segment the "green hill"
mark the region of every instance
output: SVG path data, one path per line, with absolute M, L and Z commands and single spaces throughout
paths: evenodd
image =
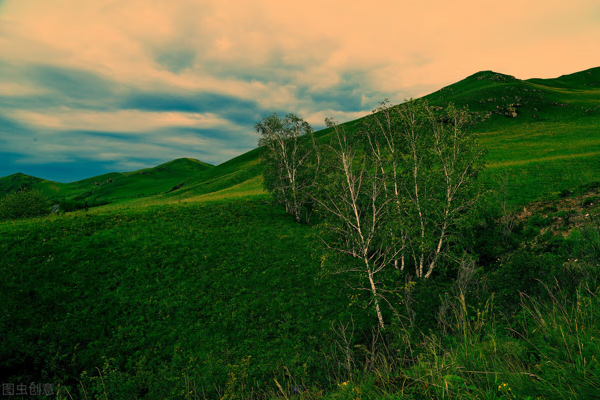
M 487 71 L 477 73 L 459 82 L 426 96 L 433 105 L 442 106 L 450 101 L 460 105 L 468 105 L 472 111 L 491 113 L 491 118 L 474 128 L 481 134 L 481 141 L 490 152 L 487 156 L 488 166 L 484 178 L 491 183 L 502 173 L 508 176 L 511 188 L 510 200 L 514 203 L 522 204 L 590 182 L 600 180 L 597 167 L 600 160 L 600 67 L 554 79 L 532 79 L 523 81 L 510 76 Z
M 583 71 L 563 76 L 553 79 L 530 79 L 526 81 L 528 82 L 549 87 L 569 89 L 571 90 L 576 89 L 580 89 L 586 91 L 592 89 L 596 89 L 600 88 L 600 66 Z
M 48 195 L 58 192 L 61 184 L 59 183 L 31 176 L 21 173 L 17 173 L 0 178 L 0 196 L 19 189 L 23 187 L 30 187 L 36 189 L 43 190 Z
M 0 189 L 3 193 L 7 193 L 20 187 L 26 185 L 42 191 L 55 202 L 63 200 L 102 200 L 112 202 L 118 202 L 134 198 L 145 197 L 169 191 L 181 183 L 183 188 L 191 182 L 195 182 L 202 179 L 214 166 L 191 158 L 181 158 L 153 167 L 130 172 L 121 173 L 115 172 L 92 177 L 78 181 L 65 184 L 28 176 L 23 174 L 14 174 L 7 177 L 0 178 Z

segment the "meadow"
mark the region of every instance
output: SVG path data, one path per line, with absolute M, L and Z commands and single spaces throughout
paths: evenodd
M 258 148 L 216 167 L 191 159 L 178 159 L 157 167 L 128 173 L 113 173 L 64 185 L 20 174 L 0 179 L 0 190 L 7 193 L 23 184 L 43 192 L 53 203 L 86 201 L 98 207 L 0 223 L 1 280 L 0 303 L 0 376 L 3 383 L 52 382 L 59 399 L 197 399 L 295 399 L 426 399 L 449 398 L 496 399 L 600 399 L 600 301 L 600 226 L 598 215 L 600 200 L 600 68 L 552 80 L 522 80 L 484 71 L 426 97 L 438 107 L 452 101 L 489 117 L 475 127 L 487 152 L 487 167 L 481 177 L 488 191 L 468 239 L 474 257 L 427 279 L 413 280 L 406 273 L 388 272 L 400 291 L 392 301 L 398 312 L 385 311 L 390 326 L 380 332 L 372 308 L 364 308 L 367 296 L 347 288 L 345 277 L 329 273 L 336 264 L 356 262 L 331 253 L 321 243 L 324 221 L 318 216 L 309 224 L 299 224 L 272 203 L 271 196 L 263 190 Z M 315 135 L 326 144 L 332 132 L 324 130 Z M 517 101 L 515 119 L 503 113 Z M 347 129 L 356 129 L 357 120 L 346 124 Z

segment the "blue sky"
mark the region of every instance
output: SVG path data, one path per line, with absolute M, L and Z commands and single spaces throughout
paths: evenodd
M 490 69 L 523 78 L 549 78 L 599 66 L 600 10 L 597 1 L 575 0 L 566 5 L 552 0 L 523 2 L 508 0 L 501 4 L 476 1 L 379 1 L 374 8 L 357 1 L 260 1 L 130 0 L 126 2 L 115 0 L 0 0 L 0 177 L 20 172 L 65 183 L 113 171 L 129 171 L 152 166 L 181 157 L 191 157 L 217 165 L 256 147 L 255 122 L 268 113 L 294 113 L 308 120 L 315 129 L 323 128 L 326 116 L 345 122 L 367 114 L 386 97 L 396 104 L 407 98 L 422 96 L 481 70 Z

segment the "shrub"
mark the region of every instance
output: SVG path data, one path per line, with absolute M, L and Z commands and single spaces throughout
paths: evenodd
M 553 219 L 549 218 L 544 218 L 538 215 L 535 215 L 529 219 L 528 224 L 529 226 L 534 227 L 545 227 L 551 225 Z
M 99 199 L 91 200 L 77 200 L 73 199 L 71 200 L 65 200 L 61 201 L 59 209 L 64 212 L 69 212 L 83 209 L 88 208 L 96 207 L 108 204 L 111 202 L 107 200 L 97 200 Z
M 583 207 L 587 207 L 593 205 L 595 198 L 591 197 L 587 197 L 583 199 L 582 205 Z
M 516 309 L 520 301 L 520 292 L 524 293 L 530 296 L 535 296 L 540 294 L 540 286 L 539 279 L 547 282 L 551 282 L 555 273 L 552 266 L 556 264 L 556 257 L 550 253 L 538 254 L 533 254 L 530 249 L 520 248 L 510 255 L 498 268 L 487 275 L 486 278 L 490 291 L 495 293 L 499 306 L 503 307 L 505 311 L 511 312 Z
M 44 196 L 42 192 L 34 189 L 26 188 L 11 193 L 0 199 L 0 220 L 9 220 L 34 217 L 48 214 L 50 211 L 50 201 Z
M 571 191 L 567 189 L 564 189 L 560 191 L 559 196 L 559 197 L 563 198 L 568 197 L 571 193 Z

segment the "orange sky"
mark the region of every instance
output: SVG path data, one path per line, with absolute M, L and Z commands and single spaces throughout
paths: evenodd
M 251 118 L 269 111 L 298 113 L 319 129 L 328 115 L 342 122 L 367 114 L 384 96 L 396 103 L 431 92 L 481 70 L 493 70 L 521 78 L 549 78 L 600 66 L 600 0 L 551 1 L 508 0 L 501 2 L 456 0 L 404 1 L 299 1 L 87 0 L 0 0 L 0 119 L 8 118 L 56 146 L 25 155 L 21 160 L 53 160 L 66 144 L 64 131 L 135 131 L 166 130 L 169 126 L 220 130 L 233 133 L 226 139 L 197 137 L 209 162 L 218 163 L 257 145 Z M 169 96 L 190 99 L 199 94 L 212 107 L 195 108 L 174 100 L 167 105 L 140 99 L 141 93 L 153 99 Z M 0 131 L 11 154 L 23 154 L 25 146 L 13 142 L 14 133 Z M 148 141 L 165 150 L 162 157 L 174 157 L 182 153 L 163 141 L 158 143 L 148 134 Z M 122 155 L 113 162 L 121 168 L 128 168 L 128 158 L 144 159 L 132 149 L 132 156 Z M 172 132 L 175 143 L 194 139 L 194 134 Z M 75 88 L 86 87 L 94 94 L 82 99 Z M 97 153 L 120 155 L 108 146 Z M 219 108 L 220 100 L 230 108 L 229 114 Z M 134 92 L 137 103 L 128 101 Z M 60 160 L 70 159 L 63 152 Z

